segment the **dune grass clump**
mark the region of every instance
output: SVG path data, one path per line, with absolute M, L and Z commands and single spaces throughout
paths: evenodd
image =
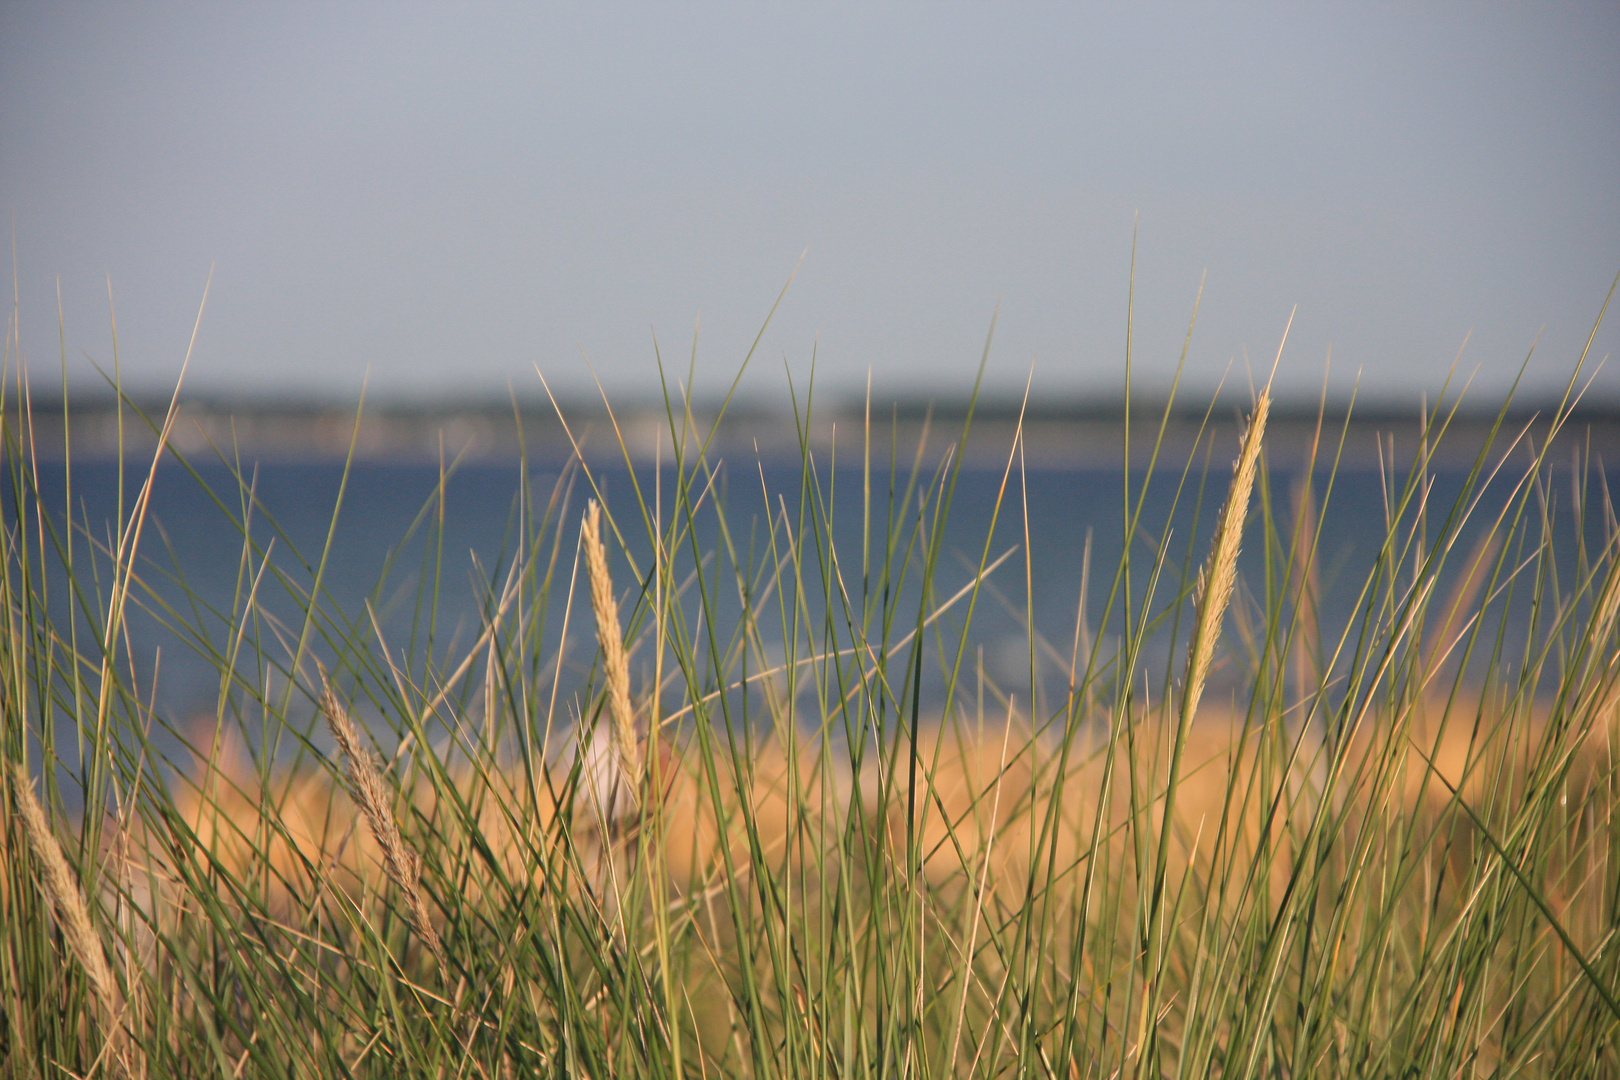
M 670 398 L 665 449 L 652 464 L 611 443 L 629 482 L 610 491 L 584 438 L 554 484 L 522 478 L 502 558 L 477 565 L 478 626 L 449 638 L 387 610 L 383 582 L 358 610 L 337 602 L 325 577 L 336 527 L 321 551 L 297 552 L 233 455 L 236 489 L 213 492 L 240 542 L 235 595 L 201 596 L 141 546 L 152 482 L 106 527 L 47 494 L 24 379 L 10 365 L 0 403 L 6 490 L 0 645 L 6 796 L 0 818 L 0 1069 L 13 1076 L 713 1076 L 1398 1077 L 1620 1075 L 1620 535 L 1601 462 L 1579 460 L 1571 500 L 1560 500 L 1549 453 L 1579 392 L 1522 432 L 1498 421 L 1447 504 L 1436 500 L 1433 461 L 1458 411 L 1456 394 L 1425 415 L 1413 460 L 1385 462 L 1383 542 L 1334 579 L 1351 599 L 1327 620 L 1321 538 L 1335 529 L 1337 460 L 1351 429 L 1322 417 L 1305 465 L 1267 461 L 1268 389 L 1255 396 L 1228 474 L 1208 437 L 1187 461 L 1163 460 L 1160 423 L 1148 473 L 1126 472 L 1124 554 L 1081 586 L 1072 644 L 1044 640 L 1032 612 L 1050 599 L 1029 534 L 1021 426 L 1005 448 L 998 495 L 969 552 L 946 537 L 973 412 L 953 439 L 904 448 L 869 420 L 854 452 L 818 443 L 807 400 L 794 398 L 802 456 L 791 488 L 748 495 L 758 463 L 724 461 L 684 400 Z M 162 714 L 129 634 L 137 612 L 209 660 L 219 689 L 206 723 Z M 1024 628 L 1028 680 L 1000 680 L 981 657 L 978 625 L 997 604 Z M 1213 529 L 1178 537 L 1149 508 L 1190 504 Z M 448 469 L 418 524 L 441 547 Z M 172 458 L 173 406 L 141 476 Z M 416 595 L 448 587 L 431 561 Z

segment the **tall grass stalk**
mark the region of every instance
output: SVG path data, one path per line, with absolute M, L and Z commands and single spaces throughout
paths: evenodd
M 1170 753 L 1162 817 L 1144 945 L 1144 986 L 1137 1030 L 1137 1046 L 1146 1051 L 1152 1017 L 1158 1013 L 1161 972 L 1158 965 L 1165 889 L 1173 832 L 1178 825 L 1175 810 L 1188 734 L 1196 717 L 1236 579 L 1237 563 L 1270 407 L 1270 384 L 1260 393 L 1243 434 L 1226 501 L 1221 505 L 1209 554 L 1198 576 L 1194 598 L 1195 620 L 1190 643 L 1180 709 Z M 1144 1051 L 1138 1055 L 1139 1075 L 1153 1055 Z

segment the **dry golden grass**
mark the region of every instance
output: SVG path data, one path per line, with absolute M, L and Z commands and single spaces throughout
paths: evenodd
M 920 735 L 915 838 L 924 877 L 937 890 L 983 878 L 989 891 L 1016 903 L 1032 886 L 1066 902 L 1074 900 L 1093 850 L 1129 880 L 1152 870 L 1159 836 L 1168 837 L 1167 874 L 1173 887 L 1189 872 L 1205 891 L 1257 865 L 1270 868 L 1253 886 L 1277 901 L 1293 875 L 1298 842 L 1322 796 L 1329 762 L 1316 734 L 1245 726 L 1242 715 L 1206 705 L 1186 731 L 1170 829 L 1164 830 L 1174 718 L 1157 709 L 1114 737 L 1096 725 L 1074 739 L 1060 779 L 1060 747 L 1017 724 L 965 732 L 959 725 L 927 726 Z M 1452 704 L 1433 697 L 1420 700 L 1397 719 L 1373 715 L 1343 751 L 1339 796 L 1355 822 L 1379 816 L 1405 822 L 1466 824 L 1452 793 L 1494 819 L 1528 792 L 1532 769 L 1565 766 L 1563 783 L 1575 798 L 1613 773 L 1614 707 L 1595 701 L 1586 728 L 1560 736 L 1546 729 L 1546 709 L 1502 711 L 1476 699 Z M 174 790 L 174 805 L 204 863 L 239 883 L 261 883 L 269 910 L 291 918 L 330 889 L 357 899 L 399 878 L 387 870 L 389 852 L 347 790 L 320 767 L 275 771 L 264 786 L 238 746 L 229 738 Z M 851 785 L 810 746 L 764 736 L 752 757 L 736 762 L 720 751 L 710 773 L 702 755 L 661 740 L 657 767 L 664 794 L 625 843 L 639 843 L 675 890 L 695 893 L 755 864 L 790 869 L 819 865 L 828 830 L 839 828 Z M 381 786 L 376 805 L 398 807 L 399 833 L 440 865 L 471 868 L 459 886 L 474 903 L 492 888 L 544 883 L 568 843 L 578 855 L 604 843 L 586 785 L 568 786 L 575 762 L 564 756 L 527 779 L 520 768 L 460 767 L 449 776 L 455 798 L 423 779 L 402 792 Z M 907 839 L 903 769 L 885 805 L 891 850 L 902 852 Z
M 937 889 L 984 875 L 991 892 L 1021 898 L 1032 882 L 1071 900 L 1094 844 L 1114 869 L 1137 875 L 1138 843 L 1169 837 L 1167 864 L 1173 883 L 1190 871 L 1206 889 L 1234 868 L 1255 866 L 1263 845 L 1271 854 L 1265 886 L 1276 899 L 1293 871 L 1296 843 L 1322 793 L 1327 765 L 1321 741 L 1312 734 L 1245 727 L 1242 715 L 1206 706 L 1186 733 L 1171 828 L 1163 830 L 1174 722 L 1162 711 L 1137 719 L 1109 748 L 1108 733 L 1096 726 L 1074 740 L 1060 784 L 1058 747 L 1017 724 L 973 732 L 935 724 L 920 733 L 916 837 L 924 877 Z M 389 881 L 388 852 L 347 790 L 319 767 L 278 771 L 262 786 L 239 748 L 229 739 L 174 791 L 174 805 L 206 863 L 239 882 L 264 882 L 269 909 L 289 917 L 328 888 L 357 898 Z M 735 763 L 722 751 L 710 776 L 700 755 L 661 742 L 662 795 L 656 816 L 643 819 L 643 854 L 651 850 L 673 888 L 694 892 L 754 863 L 795 869 L 817 862 L 825 830 L 839 827 L 850 784 L 810 746 L 765 737 L 751 758 Z M 1480 716 L 1478 706 L 1454 705 L 1444 726 L 1445 702 L 1428 698 L 1412 707 L 1398 732 L 1381 716 L 1366 723 L 1344 752 L 1342 793 L 1358 814 L 1383 814 L 1402 821 L 1439 819 L 1459 790 L 1471 806 L 1501 805 L 1523 797 L 1535 756 L 1548 738 L 1544 714 Z M 569 816 L 569 839 L 578 850 L 601 842 L 586 791 L 569 792 L 566 756 L 527 782 L 519 768 L 458 768 L 451 777 L 457 805 L 424 780 L 398 795 L 384 785 L 378 805 L 403 804 L 398 829 L 442 865 L 480 867 L 509 883 L 542 882 L 565 841 L 558 817 Z M 1581 791 L 1612 769 L 1612 706 L 1596 725 L 1565 740 L 1570 790 Z M 885 799 L 891 848 L 902 852 L 907 839 L 904 790 Z M 473 875 L 462 887 L 476 901 L 493 882 Z
M 935 888 L 971 882 L 982 873 L 990 890 L 1017 903 L 1032 886 L 1066 902 L 1074 900 L 1094 845 L 1113 873 L 1131 879 L 1153 870 L 1153 843 L 1168 836 L 1167 881 L 1173 889 L 1190 872 L 1204 894 L 1219 888 L 1260 888 L 1274 905 L 1294 876 L 1301 843 L 1325 792 L 1330 764 L 1323 741 L 1312 731 L 1249 727 L 1240 713 L 1206 706 L 1186 732 L 1170 830 L 1164 831 L 1174 720 L 1159 712 L 1138 719 L 1116 738 L 1111 762 L 1107 732 L 1097 726 L 1074 740 L 1060 785 L 1057 771 L 1059 748 L 1015 725 L 972 733 L 951 726 L 926 728 L 919 736 L 920 773 L 916 836 L 924 875 Z M 1448 842 L 1474 831 L 1454 792 L 1481 816 L 1496 823 L 1544 784 L 1547 772 L 1562 772 L 1562 798 L 1573 805 L 1586 799 L 1615 773 L 1615 709 L 1598 703 L 1586 728 L 1562 734 L 1549 730 L 1545 705 L 1513 712 L 1493 708 L 1487 697 L 1452 703 L 1431 695 L 1396 717 L 1372 716 L 1343 751 L 1337 800 L 1352 827 L 1374 817 L 1418 827 L 1413 843 L 1462 860 L 1472 848 Z M 890 799 L 890 841 L 898 851 L 906 842 L 905 798 Z M 1257 865 L 1268 869 L 1252 884 L 1241 876 Z
M 199 864 L 243 885 L 262 886 L 266 907 L 279 918 L 292 918 L 330 889 L 357 900 L 397 877 L 388 870 L 389 853 L 370 820 L 347 788 L 318 766 L 276 770 L 264 784 L 235 739 L 225 738 L 192 775 L 173 785 L 172 800 Z M 398 793 L 377 774 L 373 804 L 394 817 L 400 844 L 418 844 L 429 861 L 471 870 L 458 886 L 470 901 L 525 882 L 544 883 L 567 847 L 589 862 L 607 842 L 588 782 L 570 786 L 569 774 L 579 763 L 564 754 L 527 781 L 520 767 L 457 767 L 449 776 L 454 795 L 423 779 Z M 823 789 L 823 764 L 810 746 L 796 747 L 792 757 L 779 740 L 764 739 L 753 757 L 735 765 L 726 753 L 717 754 L 715 776 L 707 775 L 698 758 L 663 740 L 657 767 L 664 791 L 653 841 L 654 818 L 642 820 L 644 851 L 654 848 L 671 884 L 681 890 L 702 889 L 726 873 L 726 857 L 738 871 L 750 865 L 750 830 L 765 862 L 802 861 L 813 854 L 820 830 L 835 814 Z M 139 844 L 172 880 L 174 868 L 162 866 L 164 843 Z M 417 858 L 405 848 L 396 860 Z M 846 787 L 835 784 L 831 804 Z
M 257 895 L 275 918 L 291 918 L 328 889 L 358 898 L 374 886 L 381 872 L 382 854 L 373 835 L 362 824 L 349 797 L 327 771 L 314 767 L 274 770 L 263 783 L 237 740 L 226 734 L 196 764 L 196 773 L 171 787 L 172 802 L 179 826 L 176 846 L 181 858 L 190 858 L 197 870 L 233 883 L 233 887 Z M 163 837 L 142 836 L 133 847 L 156 861 L 165 878 L 177 879 L 179 867 L 166 866 L 168 845 Z
M 1107 736 L 1098 728 L 1074 740 L 1061 779 L 1058 774 L 1060 749 L 1015 727 L 968 735 L 936 727 L 919 736 L 927 793 L 918 812 L 918 837 L 925 876 L 937 888 L 983 876 L 988 890 L 1016 906 L 1032 888 L 1065 905 L 1077 901 L 1094 848 L 1116 882 L 1152 872 L 1158 837 L 1168 835 L 1167 876 L 1176 885 L 1189 870 L 1207 887 L 1223 873 L 1256 864 L 1263 835 L 1275 854 L 1265 886 L 1279 896 L 1293 867 L 1289 821 L 1301 821 L 1319 784 L 1320 759 L 1314 740 L 1307 739 L 1290 771 L 1262 768 L 1262 731 L 1244 732 L 1241 718 L 1208 710 L 1186 731 L 1171 829 L 1164 831 L 1170 752 L 1176 728 L 1160 713 L 1138 721 L 1116 740 L 1111 760 Z M 890 815 L 892 842 L 905 843 L 904 809 Z
M 706 888 L 730 873 L 744 872 L 752 864 L 781 868 L 798 867 L 816 859 L 825 829 L 835 827 L 845 786 L 829 773 L 829 767 L 808 744 L 789 746 L 775 737 L 766 737 L 751 758 L 734 763 L 728 754 L 716 753 L 714 775 L 708 775 L 698 754 L 672 754 L 668 761 L 668 788 L 660 813 L 658 847 L 671 882 L 685 891 Z M 758 860 L 750 856 L 753 844 L 758 845 Z
M 1466 880 L 1471 864 L 1487 854 L 1488 844 L 1479 829 L 1488 828 L 1499 840 L 1510 831 L 1529 800 L 1549 801 L 1574 812 L 1568 827 L 1580 832 L 1583 809 L 1605 802 L 1616 777 L 1616 715 L 1611 694 L 1597 694 L 1579 708 L 1563 711 L 1564 724 L 1555 727 L 1548 701 L 1503 702 L 1498 695 L 1462 696 L 1450 702 L 1436 694 L 1420 697 L 1394 716 L 1372 715 L 1353 733 L 1342 755 L 1338 800 L 1345 808 L 1349 834 L 1368 826 L 1380 844 L 1394 843 L 1426 853 L 1432 874 L 1446 866 L 1451 880 Z M 1550 867 L 1553 878 L 1561 878 L 1570 869 L 1561 858 Z M 1567 844 L 1574 836 L 1545 837 L 1547 844 Z

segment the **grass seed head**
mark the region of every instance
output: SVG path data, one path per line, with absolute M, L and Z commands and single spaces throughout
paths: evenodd
M 641 758 L 629 690 L 628 660 L 604 543 L 601 538 L 600 505 L 594 500 L 588 504 L 582 528 L 591 599 L 603 661 L 603 666 L 616 758 L 622 772 L 625 806 L 603 805 L 609 814 L 634 812 L 641 784 Z
M 1233 589 L 1244 524 L 1253 487 L 1270 404 L 1269 387 L 1260 394 L 1242 441 L 1228 497 L 1220 511 L 1213 544 L 1207 561 L 1199 576 L 1196 601 L 1197 623 L 1192 641 L 1187 671 L 1187 693 L 1183 723 L 1189 722 L 1195 714 L 1204 688 L 1220 631 Z
M 324 679 L 320 707 L 338 744 L 352 792 L 383 855 L 386 873 L 406 898 L 408 917 L 414 930 L 439 962 L 441 971 L 448 973 L 448 964 L 438 932 L 433 925 L 419 886 L 421 858 L 403 839 L 391 806 L 390 793 L 370 752 L 363 746 L 357 727 L 332 688 Z
M 125 1037 L 120 1020 L 122 1012 L 120 994 L 100 938 L 93 929 L 87 900 L 49 824 L 25 767 L 18 763 L 13 776 L 17 807 L 31 848 L 40 865 L 43 889 L 60 923 L 67 943 L 89 978 L 105 1034 L 128 1075 L 141 1075 L 138 1044 Z

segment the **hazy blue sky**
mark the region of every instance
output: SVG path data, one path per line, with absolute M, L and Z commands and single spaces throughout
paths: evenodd
M 1000 391 L 1021 387 L 1032 358 L 1043 394 L 1098 393 L 1122 380 L 1133 221 L 1137 221 L 1136 370 L 1161 382 L 1174 364 L 1201 275 L 1208 276 L 1189 366 L 1202 387 L 1245 354 L 1267 367 L 1291 307 L 1299 307 L 1281 378 L 1289 392 L 1314 395 L 1331 345 L 1334 381 L 1401 398 L 1436 388 L 1470 330 L 1462 365 L 1499 392 L 1544 327 L 1531 381 L 1543 393 L 1567 375 L 1620 264 L 1620 3 L 1586 5 L 885 5 L 7 4 L 0 8 L 0 205 L 13 219 L 24 353 L 36 379 L 56 377 L 56 281 L 60 281 L 73 377 L 110 358 L 106 280 L 111 277 L 127 379 L 154 389 L 176 374 L 211 264 L 216 268 L 191 379 L 200 392 L 354 396 L 369 364 L 373 391 L 392 397 L 535 391 L 534 364 L 570 391 L 588 385 L 582 353 L 620 395 L 649 388 L 654 337 L 683 369 L 698 316 L 700 385 L 727 380 L 803 251 L 807 253 L 745 385 L 770 395 L 819 348 L 819 378 L 841 394 L 865 384 L 940 395 L 967 388 L 996 304 L 1001 306 L 990 376 Z M 1597 339 L 1598 359 L 1620 344 L 1619 311 Z M 1599 378 L 1604 396 L 1620 401 L 1619 362 Z

